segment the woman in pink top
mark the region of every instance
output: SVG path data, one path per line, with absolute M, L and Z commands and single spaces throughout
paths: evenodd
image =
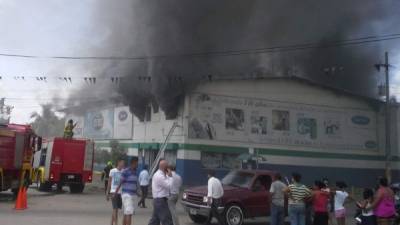
M 367 207 L 367 209 L 373 209 L 374 211 L 375 216 L 377 217 L 377 221 L 378 225 L 391 225 L 393 224 L 396 212 L 395 209 L 395 204 L 394 193 L 388 186 L 388 180 L 385 178 L 380 178 L 379 181 L 379 188 L 378 190 L 375 198 L 371 205 L 372 206 Z
M 315 181 L 315 185 L 312 194 L 313 202 L 314 216 L 313 225 L 328 225 L 329 218 L 328 211 L 328 207 L 327 207 L 329 202 L 330 192 L 328 192 L 321 189 L 325 188 L 325 184 L 323 182 L 319 181 Z

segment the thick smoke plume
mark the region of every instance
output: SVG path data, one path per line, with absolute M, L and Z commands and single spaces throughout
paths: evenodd
M 121 53 L 132 56 L 146 56 L 150 58 L 130 63 L 123 72 L 125 76 L 119 91 L 123 98 L 137 117 L 144 118 L 145 106 L 149 104 L 158 104 L 168 117 L 175 117 L 183 95 L 210 77 L 241 79 L 255 74 L 259 77 L 280 76 L 298 76 L 320 83 L 371 97 L 376 97 L 379 74 L 374 71 L 373 64 L 378 62 L 383 56 L 383 51 L 394 46 L 395 42 L 377 43 L 355 46 L 324 48 L 287 52 L 216 56 L 212 54 L 193 57 L 191 56 L 181 57 L 188 53 L 198 53 L 249 49 L 316 42 L 323 43 L 340 40 L 368 36 L 396 33 L 396 22 L 400 17 L 396 10 L 400 8 L 400 3 L 396 1 L 357 0 L 353 1 L 308 0 L 300 1 L 284 0 L 276 1 L 254 0 L 188 1 L 182 0 L 156 1 L 140 0 L 124 5 L 125 11 L 113 10 L 118 2 L 108 6 L 102 5 L 97 16 L 101 18 L 118 18 L 119 24 L 114 24 L 111 35 L 107 41 L 110 47 L 120 44 L 125 39 L 126 50 Z M 171 55 L 167 57 L 150 57 L 158 55 Z M 130 37 L 127 41 L 126 34 Z

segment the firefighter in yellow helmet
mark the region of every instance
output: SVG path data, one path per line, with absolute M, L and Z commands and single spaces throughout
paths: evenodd
M 73 138 L 74 132 L 73 134 L 73 129 L 76 127 L 77 123 L 74 124 L 72 119 L 70 119 L 67 124 L 65 128 L 64 129 L 64 138 L 71 139 Z

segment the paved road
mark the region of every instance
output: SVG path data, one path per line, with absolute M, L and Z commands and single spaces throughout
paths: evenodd
M 65 193 L 45 193 L 39 192 L 34 188 L 30 188 L 28 192 L 28 210 L 18 211 L 13 210 L 14 204 L 12 200 L 12 194 L 7 192 L 0 193 L 0 225 L 51 225 L 92 225 L 110 224 L 110 211 L 111 203 L 106 201 L 102 191 L 96 187 L 91 186 L 85 190 L 83 194 L 69 194 L 68 188 L 64 188 Z M 139 225 L 146 225 L 151 215 L 151 208 L 145 209 L 138 209 L 134 218 L 134 224 Z M 180 219 L 182 225 L 194 225 L 186 215 L 180 206 L 178 212 Z M 266 218 L 262 218 L 257 220 L 249 220 L 248 224 L 257 225 L 266 224 Z M 150 200 L 147 200 L 148 205 L 151 207 Z
M 0 193 L 0 225 L 90 225 L 95 225 L 110 224 L 110 203 L 106 201 L 102 190 L 95 185 L 89 185 L 83 194 L 70 194 L 67 188 L 63 188 L 65 192 L 56 194 L 55 192 L 47 193 L 38 192 L 35 188 L 30 188 L 28 192 L 28 210 L 18 211 L 13 210 L 14 203 L 12 200 L 12 194 L 7 192 Z M 151 208 L 145 209 L 138 209 L 134 219 L 134 224 L 139 225 L 147 225 L 151 214 Z M 194 225 L 183 211 L 179 206 L 178 212 L 180 219 L 182 225 Z M 247 220 L 245 224 L 252 225 L 267 225 L 267 218 L 254 219 Z M 353 220 L 349 218 L 348 224 L 353 224 Z M 151 206 L 150 201 L 148 199 L 148 206 Z

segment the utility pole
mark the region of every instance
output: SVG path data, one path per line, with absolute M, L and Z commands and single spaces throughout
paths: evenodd
M 376 64 L 375 66 L 379 72 L 381 67 L 385 67 L 385 93 L 386 97 L 385 112 L 385 171 L 386 177 L 391 183 L 391 128 L 391 123 L 390 94 L 389 67 L 390 67 L 389 60 L 388 52 L 385 52 L 385 63 L 383 64 Z

